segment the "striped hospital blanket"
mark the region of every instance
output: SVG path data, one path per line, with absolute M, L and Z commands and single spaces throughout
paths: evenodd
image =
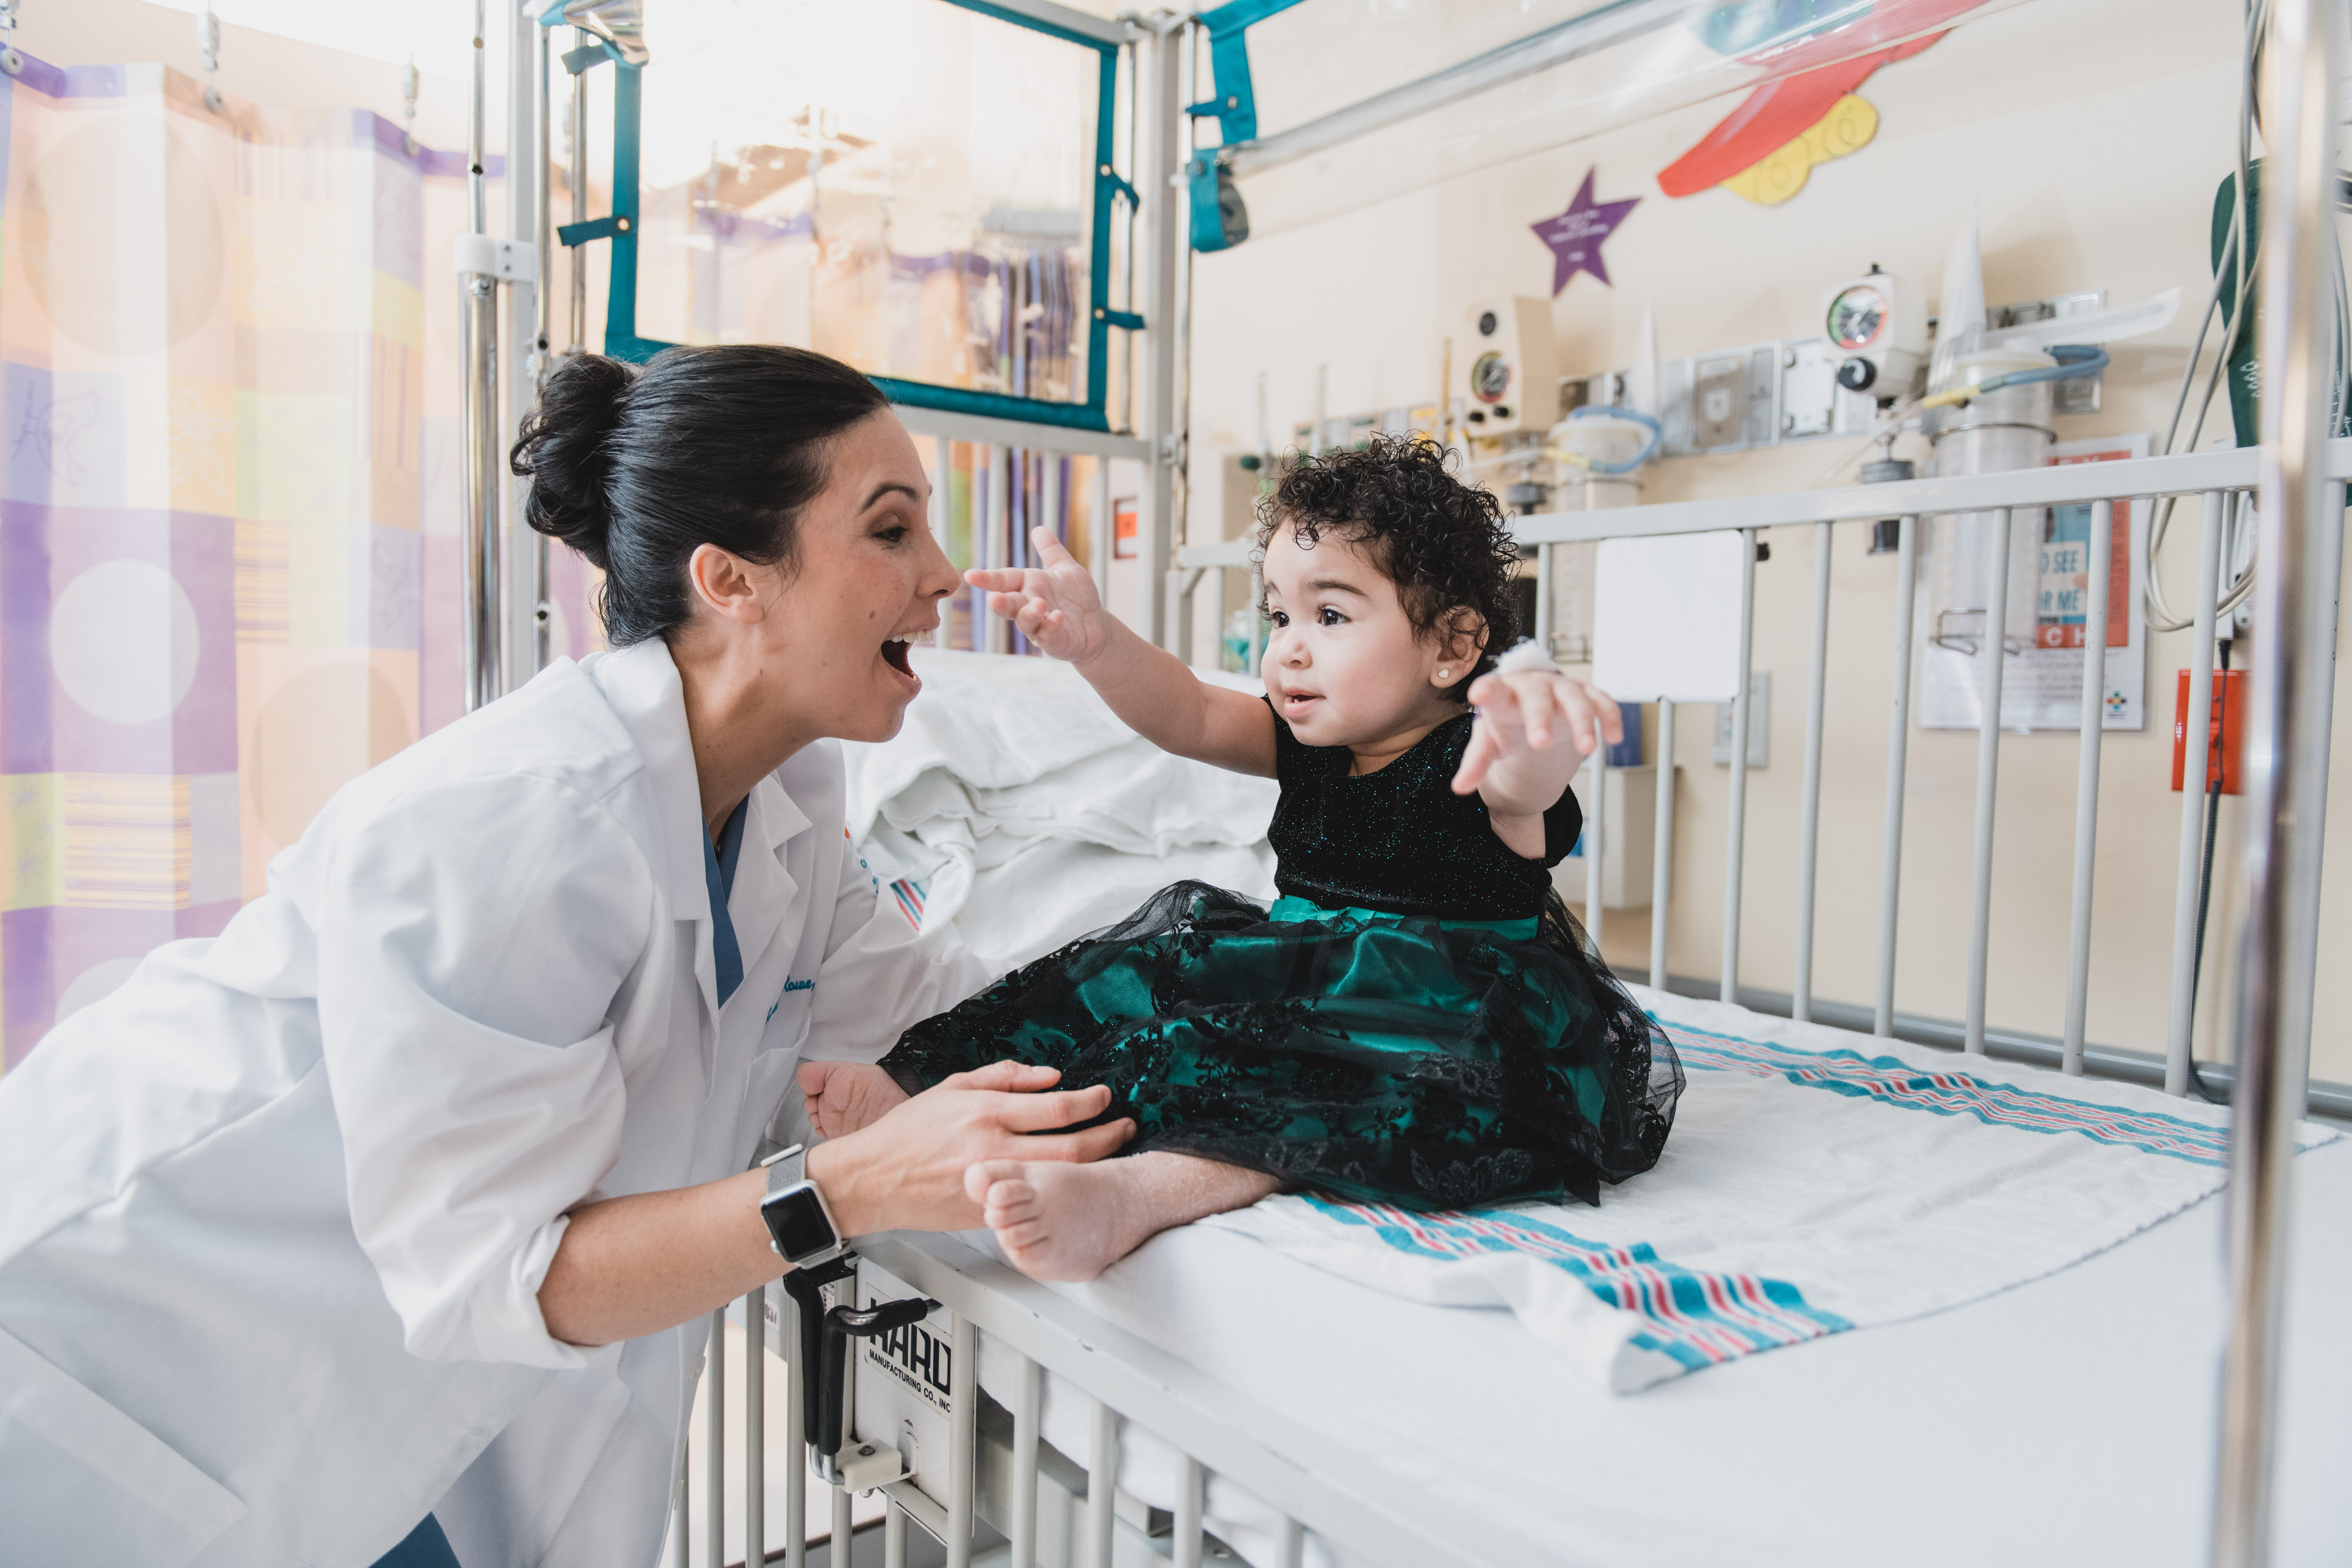
M 1960 1305 L 2064 1268 L 2121 1241 L 2211 1194 L 2224 1179 L 2228 1113 L 2125 1084 L 2080 1079 L 1773 1019 L 1633 988 L 1673 1040 L 1690 1078 L 1668 1150 L 1654 1171 L 1604 1192 L 1601 1207 L 1518 1206 L 1478 1212 L 1423 1213 L 1299 1195 L 1203 1222 L 1249 1234 L 1315 1265 L 1391 1292 L 1439 1304 L 1510 1308 L 1542 1342 L 1614 1392 L 1626 1392 L 1757 1353 Z M 2336 1135 L 2307 1125 L 2305 1148 Z

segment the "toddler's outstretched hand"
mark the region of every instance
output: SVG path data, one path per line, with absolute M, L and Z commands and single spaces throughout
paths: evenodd
M 995 614 L 1013 621 L 1025 637 L 1053 657 L 1081 664 L 1104 651 L 1109 631 L 1093 579 L 1048 530 L 1039 527 L 1032 530 L 1032 541 L 1040 567 L 967 570 L 966 582 L 989 591 L 989 607 Z
M 1516 756 L 1572 747 L 1568 773 L 1596 747 L 1595 732 L 1612 743 L 1622 741 L 1624 728 L 1617 704 L 1597 687 L 1551 669 L 1490 673 L 1475 683 L 1467 694 L 1477 713 L 1472 735 L 1452 788 L 1459 795 L 1478 789 L 1496 765 Z

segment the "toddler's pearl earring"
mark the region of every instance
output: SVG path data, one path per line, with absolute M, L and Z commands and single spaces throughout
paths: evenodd
M 1442 666 L 1437 673 L 1439 679 L 1446 679 L 1450 674 L 1450 670 Z

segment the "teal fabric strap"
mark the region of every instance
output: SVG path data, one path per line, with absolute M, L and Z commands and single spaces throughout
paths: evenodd
M 1302 897 L 1285 895 L 1275 900 L 1267 918 L 1276 922 L 1299 922 L 1342 918 L 1368 924 L 1398 922 L 1407 917 L 1390 913 L 1360 908 L 1331 909 Z M 1443 929 L 1483 929 L 1517 941 L 1535 941 L 1539 927 L 1539 916 L 1516 919 L 1485 920 L 1444 918 L 1437 921 Z

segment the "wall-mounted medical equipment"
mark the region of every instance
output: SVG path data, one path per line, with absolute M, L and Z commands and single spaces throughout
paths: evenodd
M 1468 350 L 1455 359 L 1461 382 L 1448 392 L 1461 397 L 1465 420 L 1472 434 L 1493 435 L 1549 429 L 1559 418 L 1559 374 L 1549 301 L 1535 297 L 1517 296 L 1472 307 L 1469 315 Z
M 1911 393 L 1917 374 L 1927 364 L 1928 324 L 1917 285 L 1908 278 L 1885 274 L 1874 265 L 1866 276 L 1831 287 L 1824 292 L 1823 331 L 1830 350 L 1837 359 L 1835 384 L 1849 392 L 1868 394 L 1884 405 Z

